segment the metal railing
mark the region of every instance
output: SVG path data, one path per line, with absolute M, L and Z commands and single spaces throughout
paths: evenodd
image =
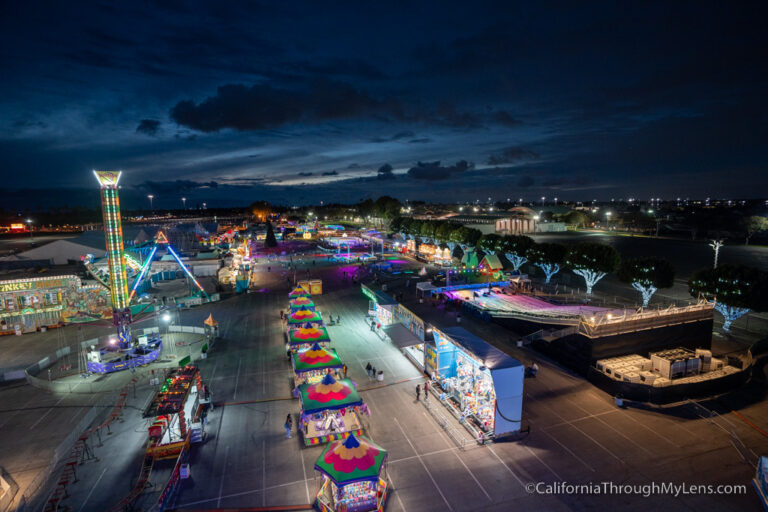
M 441 428 L 455 441 L 461 450 L 464 450 L 466 442 L 466 437 L 462 435 L 455 426 L 450 423 L 449 419 L 434 407 L 429 399 L 426 399 L 422 402 Z M 440 399 L 435 396 L 436 401 Z

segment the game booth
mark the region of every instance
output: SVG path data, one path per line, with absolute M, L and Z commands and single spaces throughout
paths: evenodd
M 310 324 L 303 326 L 294 326 L 290 325 L 287 332 L 290 349 L 295 352 L 304 349 L 310 348 L 317 343 L 322 347 L 327 347 L 330 343 L 330 337 L 325 327 L 315 327 Z
M 199 397 L 203 390 L 203 385 L 200 372 L 196 366 L 188 365 L 174 370 L 169 374 L 160 390 L 155 395 L 144 412 L 144 418 L 153 418 L 148 431 L 150 442 L 146 452 L 157 459 L 172 458 L 176 457 L 189 442 L 191 437 L 202 438 L 202 423 L 198 419 L 202 411 Z
M 524 365 L 461 327 L 454 327 L 442 330 L 433 327 L 434 342 L 425 346 L 425 369 L 439 383 L 434 389 L 441 401 L 471 432 L 488 438 L 520 430 L 524 376 Z
M 323 326 L 323 321 L 319 312 L 311 310 L 305 307 L 299 309 L 290 313 L 287 317 L 288 326 L 297 326 L 303 324 L 318 324 L 316 325 L 312 325 L 318 327 Z
M 316 494 L 315 507 L 322 512 L 356 512 L 383 511 L 387 496 L 388 487 L 386 473 L 387 451 L 364 436 L 351 435 L 344 440 L 333 442 L 323 450 L 314 467 L 321 477 L 321 483 Z
M 321 347 L 318 343 L 314 343 L 310 348 L 301 350 L 293 353 L 292 360 L 294 372 L 294 380 L 297 387 L 302 384 L 315 384 L 321 382 L 325 375 L 330 373 L 334 373 L 342 368 L 343 364 L 338 355 L 335 349 Z
M 312 311 L 315 309 L 315 305 L 311 298 L 307 297 L 298 297 L 289 301 L 289 307 L 291 312 L 301 309 L 306 308 Z
M 363 426 L 360 418 L 362 414 L 370 414 L 355 388 L 354 382 L 349 379 L 341 379 L 337 380 L 330 374 L 326 374 L 320 382 L 312 384 L 306 383 L 301 385 L 297 388 L 301 405 L 301 413 L 299 425 L 306 446 L 326 443 L 346 438 L 352 434 L 359 435 L 363 433 Z

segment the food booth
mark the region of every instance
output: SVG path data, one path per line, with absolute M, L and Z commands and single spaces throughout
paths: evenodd
M 296 386 L 306 383 L 313 384 L 321 382 L 325 375 L 341 369 L 344 366 L 335 349 L 321 347 L 318 343 L 314 343 L 312 347 L 292 353 L 292 361 L 295 375 L 294 380 Z
M 305 383 L 298 387 L 298 392 L 301 403 L 301 413 L 298 427 L 302 434 L 306 446 L 320 444 L 347 438 L 350 434 L 360 435 L 363 431 L 363 426 L 361 420 L 361 414 L 371 414 L 357 392 L 353 381 L 349 379 L 342 379 L 336 380 L 331 374 L 326 374 L 322 381 L 314 384 Z
M 442 403 L 451 410 L 470 431 L 480 433 L 488 437 L 519 431 L 521 426 L 524 367 L 521 363 L 461 327 L 443 329 L 433 328 L 434 341 L 425 346 L 425 369 L 437 382 L 440 387 L 434 389 L 438 394 Z
M 383 326 L 391 325 L 396 321 L 394 317 L 394 311 L 397 306 L 397 302 L 391 297 L 385 293 L 374 290 L 361 283 L 361 292 L 369 299 L 368 312 L 369 316 L 373 317 L 377 323 Z
M 316 462 L 314 468 L 322 477 L 321 483 L 316 493 L 315 506 L 322 512 L 356 512 L 383 511 L 387 496 L 388 487 L 386 473 L 387 451 L 366 437 L 352 435 L 344 440 L 333 442 L 325 448 Z

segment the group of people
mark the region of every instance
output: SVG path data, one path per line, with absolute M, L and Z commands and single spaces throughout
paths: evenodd
M 378 374 L 376 368 L 372 366 L 370 362 L 368 362 L 365 368 L 366 368 L 367 373 L 369 378 L 376 378 Z
M 423 386 L 424 397 L 425 398 L 423 399 L 428 400 L 429 395 L 429 391 L 431 384 L 431 380 L 426 380 Z M 416 401 L 419 401 L 422 390 L 422 388 L 420 384 L 416 384 Z

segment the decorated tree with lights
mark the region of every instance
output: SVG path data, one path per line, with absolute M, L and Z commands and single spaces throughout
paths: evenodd
M 532 247 L 528 250 L 527 255 L 528 260 L 543 271 L 546 279 L 545 282 L 549 283 L 553 275 L 559 272 L 568 249 L 564 245 L 556 243 L 542 243 L 538 244 L 534 243 Z
M 647 307 L 652 296 L 660 288 L 669 288 L 673 286 L 675 273 L 674 268 L 668 260 L 654 257 L 641 257 L 622 261 L 618 274 L 619 279 L 623 282 L 628 283 L 642 295 L 643 307 Z
M 498 235 L 494 234 L 485 234 L 479 239 L 478 244 L 478 248 L 487 254 L 495 255 L 497 251 L 500 251 L 502 247 L 502 237 Z
M 271 222 L 267 222 L 267 229 L 265 237 L 264 246 L 268 248 L 273 248 L 278 246 L 278 245 Z
M 527 254 L 531 247 L 533 247 L 534 243 L 533 239 L 527 236 L 521 235 L 508 235 L 503 237 L 501 244 L 501 250 L 507 259 L 512 264 L 514 272 L 519 272 L 521 266 L 528 261 Z
M 768 273 L 758 269 L 742 265 L 725 264 L 711 269 L 700 270 L 694 273 L 689 282 L 690 293 L 695 297 L 702 297 L 715 302 L 715 310 L 722 314 L 724 318 L 723 330 L 728 332 L 733 322 L 737 320 L 752 310 L 762 312 L 768 310 Z
M 608 273 L 614 272 L 619 268 L 621 261 L 620 255 L 613 247 L 603 244 L 584 242 L 572 247 L 568 252 L 565 262 L 568 267 L 576 274 L 584 278 L 586 286 L 586 293 L 591 295 L 593 287 Z

